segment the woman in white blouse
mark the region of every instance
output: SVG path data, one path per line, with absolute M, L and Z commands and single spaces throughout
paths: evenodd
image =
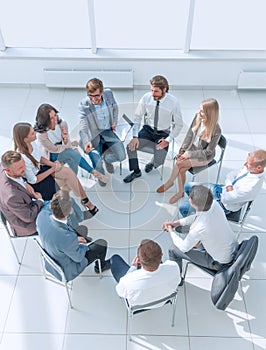
M 72 190 L 75 195 L 80 198 L 83 205 L 90 213 L 92 217 L 98 212 L 98 208 L 89 200 L 79 180 L 76 175 L 71 169 L 64 166 L 58 161 L 53 162 L 42 156 L 36 143 L 36 133 L 30 123 L 24 122 L 19 122 L 13 126 L 13 137 L 15 150 L 21 153 L 24 159 L 26 166 L 25 175 L 27 182 L 31 184 L 34 190 L 41 193 L 44 200 L 50 200 L 59 187 L 64 190 L 68 191 Z
M 215 150 L 221 135 L 221 129 L 218 123 L 219 113 L 219 107 L 218 102 L 213 98 L 212 98 L 202 101 L 199 112 L 195 115 L 181 147 L 176 157 L 176 162 L 173 168 L 170 178 L 161 186 L 157 190 L 158 194 L 164 192 L 173 186 L 175 180 L 178 176 L 178 192 L 170 198 L 169 203 L 173 204 L 174 203 L 184 196 L 184 187 L 186 179 L 186 171 L 192 167 L 195 167 L 207 165 L 215 157 Z

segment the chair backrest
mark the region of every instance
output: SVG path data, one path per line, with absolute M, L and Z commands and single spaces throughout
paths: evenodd
M 227 141 L 225 137 L 221 134 L 218 144 L 218 145 L 220 148 L 220 156 L 218 160 L 217 159 L 217 163 L 222 161 L 224 154 L 227 143 Z
M 173 301 L 177 296 L 177 290 L 171 294 L 165 297 L 155 301 L 140 305 L 134 305 L 130 306 L 127 300 L 126 301 L 125 299 L 127 308 L 134 314 L 135 313 L 138 311 L 145 310 L 152 308 L 160 307 L 167 303 L 169 301 Z
M 126 140 L 127 136 L 131 130 L 134 124 L 133 121 L 132 121 L 128 118 L 126 114 L 124 114 L 123 113 L 122 118 L 124 122 L 122 123 L 118 123 L 118 124 L 116 128 L 116 133 L 122 142 L 123 142 Z
M 38 235 L 37 231 L 35 234 L 22 236 L 16 236 L 14 235 L 12 230 L 10 227 L 9 223 L 4 214 L 0 209 L 0 217 L 4 227 L 7 234 L 12 248 L 18 262 L 18 264 L 21 264 L 21 259 L 20 259 L 13 242 L 14 239 L 24 239 L 33 237 Z
M 220 154 L 218 159 L 214 159 L 209 163 L 205 166 L 193 167 L 187 170 L 193 175 L 193 177 L 192 181 L 194 181 L 195 175 L 208 168 L 216 164 L 218 165 L 218 170 L 216 178 L 216 183 L 219 183 L 220 174 L 221 170 L 222 164 L 223 159 L 227 142 L 226 138 L 221 134 L 220 138 L 218 142 L 218 146 L 220 149 Z
M 40 242 L 36 238 L 34 239 L 42 257 L 43 261 L 43 265 L 44 269 L 45 269 L 57 279 L 62 282 L 65 282 L 66 280 L 65 275 L 61 267 L 55 262 L 53 258 L 50 257 L 50 256 L 45 250 L 42 246 Z
M 0 214 L 1 220 L 3 224 L 5 229 L 10 237 L 13 237 L 11 238 L 15 237 L 12 233 L 11 229 L 9 227 L 8 222 L 3 212 L 0 209 Z
M 254 259 L 258 248 L 258 237 L 255 235 L 246 240 L 243 240 L 239 245 L 238 250 L 234 259 L 232 263 L 220 271 L 215 274 L 212 285 L 211 292 L 211 297 L 212 301 L 216 308 L 221 310 L 225 310 L 226 308 L 233 299 L 236 292 L 238 288 L 239 282 L 246 271 L 247 272 L 249 270 Z
M 172 317 L 171 326 L 173 327 L 175 323 L 176 300 L 177 298 L 177 288 L 174 292 L 167 296 L 158 300 L 148 303 L 140 305 L 134 305 L 130 306 L 127 300 L 128 299 L 125 299 L 125 303 L 127 308 L 128 314 L 128 328 L 129 340 L 132 340 L 131 335 L 131 320 L 133 317 L 133 315 L 139 312 L 148 310 L 152 308 L 156 308 L 161 307 L 168 303 L 169 302 L 171 302 L 172 306 Z
M 245 224 L 244 223 L 251 208 L 253 203 L 253 200 L 250 201 L 245 203 L 240 210 L 236 212 L 232 212 L 227 215 L 227 220 L 237 223 L 241 224 Z

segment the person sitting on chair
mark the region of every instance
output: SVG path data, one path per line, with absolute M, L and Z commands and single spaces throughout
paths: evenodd
M 54 194 L 50 204 L 51 210 L 47 207 L 40 212 L 37 218 L 37 228 L 43 247 L 47 252 L 60 266 L 63 270 L 68 282 L 76 277 L 90 264 L 95 260 L 100 259 L 102 272 L 110 268 L 110 264 L 109 260 L 105 260 L 107 248 L 107 243 L 104 239 L 99 239 L 95 241 L 88 246 L 86 245 L 87 241 L 82 237 L 78 237 L 73 229 L 67 223 L 67 216 L 72 212 L 71 200 L 67 191 L 60 190 Z M 99 267 L 96 261 L 94 271 L 99 274 Z
M 225 265 L 231 262 L 234 257 L 238 244 L 235 235 L 228 222 L 221 207 L 213 198 L 212 192 L 208 188 L 201 185 L 196 185 L 191 188 L 189 201 L 192 207 L 196 210 L 196 214 L 194 214 L 176 221 L 167 221 L 163 223 L 162 228 L 170 234 L 174 244 L 173 248 L 169 250 L 169 258 L 177 263 L 182 274 L 182 259 L 190 261 L 196 264 L 213 270 L 218 271 Z M 173 228 L 180 226 L 189 225 L 190 229 L 184 240 L 175 233 Z M 182 286 L 183 280 L 180 281 Z
M 261 149 L 249 153 L 244 165 L 241 169 L 234 170 L 228 173 L 225 180 L 225 185 L 213 184 L 207 184 L 203 183 L 203 185 L 209 187 L 213 194 L 214 198 L 222 207 L 226 215 L 239 212 L 246 203 L 255 199 L 258 194 L 261 190 L 264 180 L 264 169 L 266 165 L 266 151 Z M 183 201 L 179 208 L 181 214 L 184 217 L 193 212 L 193 207 L 192 209 L 188 201 Z M 190 188 L 196 184 L 191 182 L 185 185 L 185 191 L 189 196 Z
M 36 121 L 34 129 L 37 133 L 37 142 L 43 156 L 53 162 L 57 161 L 64 164 L 67 164 L 73 171 L 77 175 L 79 167 L 92 174 L 101 182 L 107 182 L 107 178 L 95 169 L 87 162 L 85 158 L 81 156 L 79 152 L 76 148 L 78 145 L 77 141 L 71 141 L 69 135 L 67 122 L 59 118 L 57 109 L 49 104 L 41 104 L 37 110 Z
M 86 83 L 87 98 L 81 101 L 79 105 L 80 125 L 80 144 L 81 146 L 91 159 L 93 165 L 100 173 L 104 174 L 101 156 L 105 162 L 106 170 L 110 173 L 114 173 L 113 162 L 120 162 L 127 158 L 123 144 L 115 132 L 118 119 L 118 108 L 117 103 L 110 89 L 104 89 L 102 81 L 96 78 L 92 78 Z M 105 182 L 99 181 L 100 186 L 105 186 Z
M 44 202 L 41 194 L 34 191 L 33 187 L 24 180 L 26 168 L 25 162 L 20 153 L 11 150 L 6 152 L 1 156 L 0 175 L 0 208 L 9 223 L 14 236 L 25 236 L 37 234 L 36 223 L 37 216 L 45 204 L 45 206 L 49 204 L 49 202 Z M 84 236 L 87 234 L 87 227 L 78 224 L 84 220 L 84 214 L 74 200 L 72 200 L 73 212 L 68 218 L 69 224 L 73 227 L 77 234 Z M 92 240 L 89 237 L 88 240 Z
M 148 173 L 154 168 L 158 167 L 164 163 L 167 153 L 169 144 L 180 132 L 183 126 L 183 123 L 180 106 L 176 98 L 168 92 L 169 90 L 169 85 L 167 79 L 160 75 L 156 75 L 150 81 L 150 86 L 151 92 L 146 93 L 141 99 L 135 112 L 133 131 L 133 138 L 127 146 L 127 150 L 129 161 L 129 170 L 133 172 L 126 176 L 123 180 L 125 183 L 129 183 L 135 179 L 141 176 L 141 172 L 137 156 L 137 150 L 141 150 L 147 146 L 154 150 L 154 156 L 151 162 L 145 165 L 145 172 Z M 140 131 L 141 121 L 144 116 L 144 126 Z
M 179 269 L 176 263 L 168 260 L 162 263 L 162 250 L 159 244 L 149 239 L 143 239 L 138 247 L 137 256 L 132 260 L 131 267 L 118 255 L 113 255 L 110 260 L 111 266 L 111 271 L 117 283 L 116 288 L 117 293 L 121 298 L 126 298 L 130 305 L 140 305 L 155 301 L 165 297 L 175 291 L 180 280 L 180 274 Z
M 163 193 L 173 186 L 176 178 L 178 178 L 178 192 L 170 198 L 169 203 L 173 204 L 184 196 L 184 188 L 186 177 L 186 172 L 192 167 L 205 166 L 212 161 L 215 155 L 215 149 L 219 141 L 221 134 L 221 129 L 218 123 L 219 113 L 219 107 L 218 103 L 215 99 L 212 98 L 202 101 L 199 112 L 195 116 L 188 130 L 184 140 L 176 157 L 176 161 L 169 179 L 157 189 L 157 193 Z

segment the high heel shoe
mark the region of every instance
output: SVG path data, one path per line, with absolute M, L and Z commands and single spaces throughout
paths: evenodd
M 85 220 L 89 219 L 96 215 L 99 210 L 97 207 L 98 206 L 95 206 L 91 209 L 86 205 L 89 201 L 88 197 L 85 198 L 81 200 L 81 204 L 83 205 L 86 210 L 83 213 L 84 217 L 84 221 Z

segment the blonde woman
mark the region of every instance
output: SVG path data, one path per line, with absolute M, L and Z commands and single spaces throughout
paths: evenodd
M 89 200 L 79 180 L 76 175 L 71 169 L 64 166 L 57 161 L 53 162 L 42 156 L 36 143 L 36 133 L 30 123 L 24 122 L 19 122 L 14 125 L 13 130 L 14 149 L 22 154 L 26 167 L 25 176 L 28 183 L 30 183 L 34 190 L 41 193 L 44 200 L 50 200 L 54 194 L 58 189 L 57 185 L 62 189 L 68 191 L 73 191 L 74 194 L 81 199 L 82 204 L 89 213 L 83 217 L 89 218 L 93 216 L 98 212 L 98 208 Z
M 161 186 L 157 190 L 158 194 L 166 191 L 173 186 L 175 180 L 178 176 L 178 192 L 170 198 L 169 203 L 172 204 L 176 203 L 178 200 L 184 196 L 184 186 L 186 179 L 186 171 L 192 167 L 202 166 L 206 165 L 214 158 L 216 145 L 217 145 L 221 135 L 221 129 L 218 123 L 219 113 L 219 107 L 218 102 L 213 98 L 212 98 L 202 101 L 199 112 L 196 114 L 186 135 L 182 145 L 176 158 L 176 162 L 173 168 L 170 178 Z

